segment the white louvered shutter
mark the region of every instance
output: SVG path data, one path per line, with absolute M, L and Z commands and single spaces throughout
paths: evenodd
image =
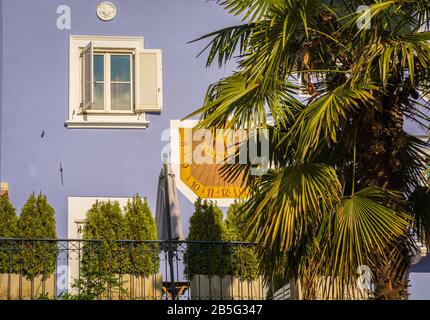
M 93 63 L 94 47 L 93 42 L 90 42 L 83 51 L 82 62 L 83 71 L 82 72 L 82 108 L 84 112 L 93 105 L 94 101 L 94 70 Z
M 136 54 L 135 73 L 136 84 L 135 95 L 135 112 L 159 112 L 163 110 L 162 91 L 162 54 L 161 50 L 148 50 L 150 49 L 141 51 Z

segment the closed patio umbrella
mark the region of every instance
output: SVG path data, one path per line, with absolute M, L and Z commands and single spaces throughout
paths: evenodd
M 174 175 L 169 164 L 165 161 L 159 177 L 157 196 L 156 219 L 157 232 L 159 240 L 168 240 L 166 241 L 183 240 L 183 235 L 182 224 L 180 214 L 179 204 L 174 176 Z M 175 299 L 176 293 L 176 286 L 174 282 L 174 274 L 173 255 L 177 245 L 168 243 L 167 247 L 168 249 L 168 256 L 170 272 L 170 289 L 173 299 Z
M 183 234 L 182 223 L 180 214 L 180 210 L 175 180 L 175 178 L 170 165 L 165 163 L 159 177 L 157 195 L 156 218 L 156 222 L 158 237 L 159 240 L 184 240 Z

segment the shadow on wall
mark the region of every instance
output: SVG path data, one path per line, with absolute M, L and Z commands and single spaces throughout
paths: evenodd
M 430 255 L 425 256 L 418 264 L 412 266 L 410 270 L 409 277 L 409 285 L 414 289 L 410 291 L 410 295 L 409 300 L 430 300 Z
M 410 268 L 410 273 L 430 273 L 430 254 L 427 254 L 427 256 L 422 258 L 418 264 L 414 265 Z

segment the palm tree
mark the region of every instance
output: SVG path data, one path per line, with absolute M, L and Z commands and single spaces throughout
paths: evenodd
M 251 175 L 252 164 L 225 165 L 222 171 L 229 179 L 245 172 L 244 182 L 252 192 L 243 209 L 247 229 L 259 245 L 259 255 L 266 280 L 283 275 L 300 281 L 306 299 L 317 297 L 316 281 L 325 276 L 329 284 L 323 291 L 323 297 L 330 297 L 334 287 L 342 291 L 354 286 L 358 266 L 369 266 L 373 274 L 373 297 L 380 299 L 407 299 L 407 273 L 417 238 L 425 243 L 430 244 L 430 204 L 429 184 L 425 171 L 430 159 L 426 152 L 428 141 L 405 133 L 405 119 L 427 130 L 429 125 L 428 104 L 424 100 L 430 89 L 430 34 L 424 28 L 430 14 L 430 0 L 218 0 L 220 4 L 233 15 L 243 15 L 243 23 L 210 33 L 196 40 L 209 39 L 207 65 L 217 62 L 221 66 L 233 58 L 238 64 L 234 74 L 220 80 L 209 87 L 203 106 L 188 117 L 201 116 L 199 127 L 233 129 L 243 128 L 268 129 L 270 145 L 270 170 L 259 176 Z M 364 16 L 357 8 L 363 3 L 367 5 L 371 24 L 364 23 L 365 28 L 358 27 Z M 306 93 L 307 98 L 299 98 L 298 93 Z M 344 292 L 337 297 L 347 297 Z

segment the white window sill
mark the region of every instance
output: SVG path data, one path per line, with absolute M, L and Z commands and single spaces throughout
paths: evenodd
M 86 128 L 89 129 L 145 129 L 149 126 L 149 122 L 143 117 L 130 116 L 116 115 L 112 115 L 108 116 L 74 116 L 73 119 L 66 121 L 66 126 L 70 129 Z
M 86 121 L 67 121 L 66 126 L 71 129 L 85 128 L 104 129 L 145 129 L 149 126 L 149 122 L 106 122 L 106 123 Z

